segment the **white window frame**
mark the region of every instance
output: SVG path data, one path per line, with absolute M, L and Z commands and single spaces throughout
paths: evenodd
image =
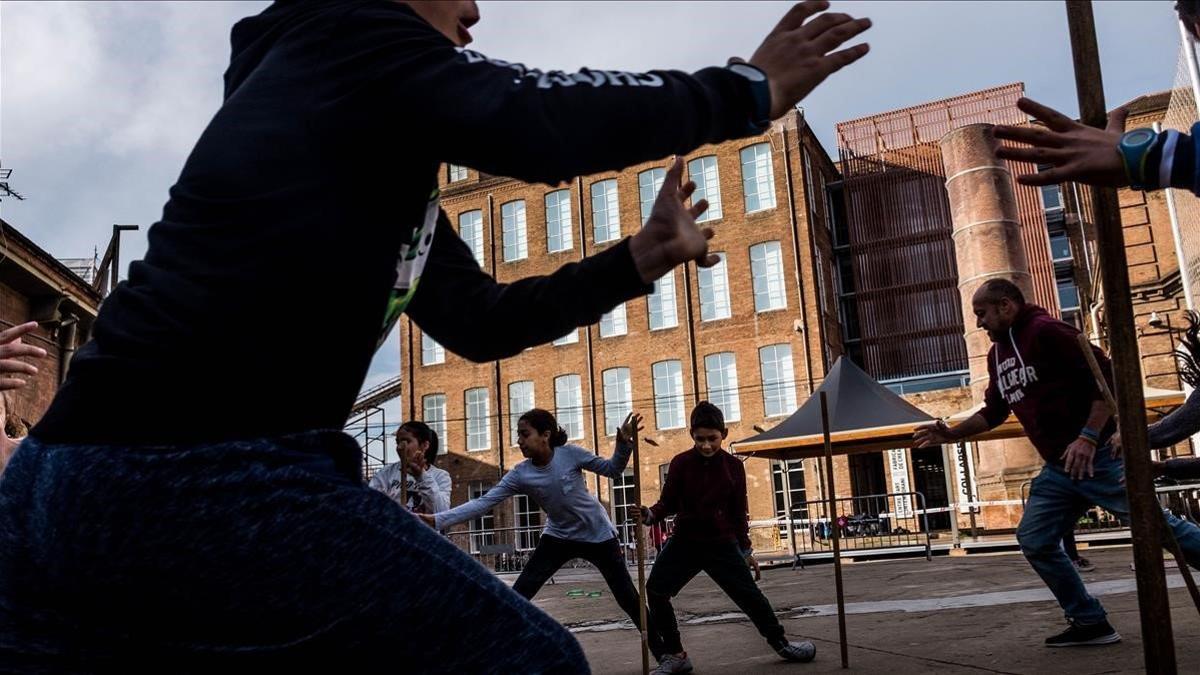
M 616 179 L 607 179 L 592 183 L 590 190 L 591 198 L 594 242 L 603 243 L 618 240 L 621 235 L 618 188 Z
M 513 262 L 526 259 L 528 255 L 527 230 L 527 211 L 525 200 L 514 200 L 501 205 L 502 218 L 503 256 L 504 262 Z
M 688 161 L 688 175 L 690 180 L 696 183 L 696 189 L 691 198 L 693 203 L 706 199 L 709 205 L 707 210 L 696 219 L 697 223 L 719 219 L 723 217 L 718 164 L 716 155 L 708 155 Z
M 795 374 L 790 343 L 779 343 L 760 347 L 759 354 L 760 375 L 762 383 L 764 416 L 769 418 L 790 415 L 796 408 Z
M 448 163 L 448 182 L 453 183 L 463 181 L 468 178 L 468 171 L 467 167 Z
M 740 396 L 736 360 L 736 354 L 732 352 L 719 352 L 705 356 L 704 362 L 706 377 L 706 396 L 708 400 L 721 409 L 727 422 L 740 421 Z
M 652 293 L 647 296 L 647 310 L 649 330 L 660 330 L 678 327 L 678 315 L 676 299 L 675 272 L 673 268 L 655 282 Z
M 685 427 L 682 363 L 678 360 L 664 360 L 652 364 L 652 373 L 656 427 L 661 430 L 681 428 Z
M 543 516 L 542 512 L 533 499 L 524 494 L 514 495 L 514 505 L 513 505 L 516 530 L 516 547 L 518 551 L 529 551 L 535 549 L 539 541 L 542 528 Z
M 446 410 L 447 398 L 444 393 L 433 393 L 422 396 L 422 420 L 434 431 L 438 434 L 439 444 L 438 454 L 443 455 L 449 453 L 449 445 L 447 439 L 447 431 Z
M 445 352 L 444 347 L 426 333 L 422 333 L 421 342 L 421 366 L 428 366 L 445 363 Z
M 482 268 L 485 263 L 483 244 L 482 210 L 471 210 L 459 214 L 458 218 L 459 224 L 459 236 L 470 248 L 475 259 Z
M 557 339 L 552 342 L 553 346 L 563 346 L 571 344 L 575 344 L 579 342 L 579 329 L 575 328 L 568 333 Z
M 815 248 L 815 267 L 814 271 L 817 282 L 817 289 L 820 311 L 823 318 L 828 313 L 824 261 L 820 247 Z
M 804 519 L 808 518 L 807 498 L 803 459 L 785 461 L 777 460 L 771 460 L 773 502 L 776 516 L 780 523 L 779 529 L 781 536 L 787 536 L 787 510 L 788 502 L 784 494 L 790 491 L 790 503 L 793 519 Z
M 571 197 L 569 189 L 562 189 L 545 194 L 547 252 L 553 253 L 573 250 L 573 231 L 571 207 Z
M 610 492 L 611 518 L 618 532 L 618 536 L 622 544 L 632 543 L 632 537 L 633 525 L 629 522 L 631 519 L 630 508 L 635 505 L 634 480 L 634 468 L 627 468 L 618 479 L 610 479 Z
M 657 167 L 640 172 L 638 176 L 640 207 L 641 221 L 643 226 L 651 214 L 653 205 L 665 179 L 666 169 Z
M 466 447 L 469 452 L 488 450 L 491 446 L 490 413 L 490 401 L 489 390 L 486 386 L 464 390 L 464 402 L 466 434 Z
M 815 191 L 814 186 L 815 182 L 815 178 L 810 156 L 807 147 L 802 150 L 804 166 L 806 191 L 805 198 L 810 226 L 816 218 L 816 200 L 814 199 Z
M 489 511 L 477 518 L 469 521 L 469 549 L 471 554 L 479 554 L 482 547 L 495 544 L 495 518 L 493 510 Z M 470 481 L 468 485 L 468 499 L 472 500 L 481 497 L 491 489 L 492 485 L 481 481 Z
M 535 393 L 534 382 L 529 380 L 509 382 L 508 389 L 510 445 L 517 446 L 517 429 L 520 416 L 535 407 Z
M 769 143 L 764 142 L 749 146 L 740 150 L 744 202 L 746 213 L 751 213 L 773 209 L 776 205 L 772 157 Z M 752 200 L 757 204 L 752 206 Z
M 628 330 L 626 303 L 621 303 L 608 312 L 602 315 L 599 325 L 599 334 L 601 338 L 607 338 L 626 335 Z
M 631 373 L 629 367 L 615 367 L 607 369 L 602 372 L 602 377 L 604 401 L 604 423 L 606 436 L 614 436 L 617 430 L 624 421 L 625 417 L 633 410 L 633 400 L 631 378 Z
M 582 387 L 580 375 L 572 373 L 556 376 L 554 380 L 555 396 L 555 416 L 557 420 L 567 433 L 569 440 L 578 440 L 584 438 Z
M 710 268 L 698 268 L 698 285 L 700 290 L 701 310 L 701 321 L 713 321 L 727 319 L 732 316 L 727 269 L 727 255 L 723 252 L 715 252 L 721 260 Z M 706 292 L 711 296 L 711 300 L 705 301 Z
M 749 250 L 755 310 L 757 313 L 787 309 L 787 297 L 784 279 L 784 267 L 781 241 L 773 240 L 752 245 Z

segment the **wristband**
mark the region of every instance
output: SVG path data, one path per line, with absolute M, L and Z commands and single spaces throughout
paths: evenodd
M 1150 129 L 1142 128 L 1129 131 L 1122 135 L 1117 145 L 1118 152 L 1121 156 L 1126 175 L 1131 187 L 1138 190 L 1145 190 L 1152 187 L 1147 175 L 1147 159 L 1151 150 L 1159 138 L 1159 134 Z M 1157 174 L 1158 167 L 1154 167 Z
M 760 69 L 746 62 L 735 62 L 725 66 L 728 70 L 742 77 L 749 83 L 753 108 L 748 120 L 750 133 L 763 133 L 770 125 L 771 96 L 766 74 Z

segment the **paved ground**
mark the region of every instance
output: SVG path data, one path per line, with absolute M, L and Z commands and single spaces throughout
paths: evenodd
M 850 670 L 865 673 L 1091 673 L 1144 672 L 1130 548 L 1124 546 L 1082 551 L 1098 568 L 1084 577 L 1094 594 L 1099 594 L 1124 641 L 1112 646 L 1052 650 L 1042 647 L 1043 638 L 1065 627 L 1059 608 L 1020 555 L 1012 553 L 854 563 L 844 566 Z M 675 602 L 684 643 L 699 673 L 841 672 L 832 565 L 822 564 L 795 571 L 785 567 L 764 570 L 761 585 L 791 636 L 812 640 L 818 647 L 817 661 L 807 665 L 784 664 L 766 646 L 752 626 L 710 580 L 701 574 Z M 597 573 L 566 569 L 534 599 L 537 604 L 574 631 L 598 674 L 627 674 L 640 672 L 639 640 Z M 1177 573 L 1168 574 L 1179 673 L 1200 673 L 1200 620 Z M 567 597 L 570 590 L 603 591 L 600 598 Z

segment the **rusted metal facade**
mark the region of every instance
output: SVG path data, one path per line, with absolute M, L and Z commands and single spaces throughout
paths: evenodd
M 967 358 L 949 205 L 944 185 L 946 179 L 938 142 L 950 130 L 972 123 L 1013 124 L 1027 120 L 1015 105 L 1023 93 L 1023 84 L 1015 83 L 837 124 L 837 132 L 852 266 L 861 340 L 857 353 L 865 370 L 879 380 L 966 370 Z M 1058 302 L 1042 200 L 1038 188 L 1015 185 L 1022 235 L 1033 279 L 1035 302 L 1056 313 Z M 1037 169 L 1028 163 L 1006 162 L 1014 175 Z

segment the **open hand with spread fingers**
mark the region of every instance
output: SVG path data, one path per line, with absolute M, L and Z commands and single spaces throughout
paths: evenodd
M 37 367 L 20 359 L 26 358 L 40 359 L 45 357 L 47 352 L 43 348 L 23 343 L 22 338 L 38 328 L 38 322 L 28 322 L 0 332 L 0 391 L 16 389 L 26 386 L 26 381 L 19 376 L 35 376 L 38 371 Z
M 719 262 L 719 257 L 708 252 L 708 242 L 715 234 L 711 227 L 699 228 L 695 220 L 708 209 L 708 202 L 702 198 L 689 207 L 685 204 L 697 188 L 695 182 L 681 183 L 683 171 L 683 159 L 676 157 L 667 171 L 650 215 L 644 226 L 630 240 L 630 252 L 641 280 L 648 284 L 655 281 L 679 264 L 693 260 L 703 267 L 710 267 Z
M 1122 187 L 1130 184 L 1118 146 L 1124 131 L 1127 109 L 1121 108 L 1110 112 L 1106 129 L 1100 129 L 1080 123 L 1053 109 L 1027 98 L 1021 98 L 1017 103 L 1017 107 L 1046 125 L 998 126 L 993 131 L 995 138 L 1024 144 L 1020 146 L 1000 146 L 996 153 L 1000 158 L 1052 166 L 1049 170 L 1017 176 L 1017 182 L 1031 186 L 1053 185 L 1071 181 L 1093 185 Z
M 830 5 L 823 0 L 810 0 L 794 5 L 767 36 L 748 61 L 766 75 L 771 97 L 770 117 L 777 120 L 833 73 L 865 56 L 870 47 L 864 43 L 841 49 L 844 43 L 870 28 L 872 22 L 866 18 L 856 19 L 844 13 L 823 13 Z
M 630 412 L 627 416 L 623 423 L 617 430 L 617 438 L 618 442 L 628 443 L 632 442 L 635 432 L 639 433 L 644 430 L 643 418 L 638 412 Z

